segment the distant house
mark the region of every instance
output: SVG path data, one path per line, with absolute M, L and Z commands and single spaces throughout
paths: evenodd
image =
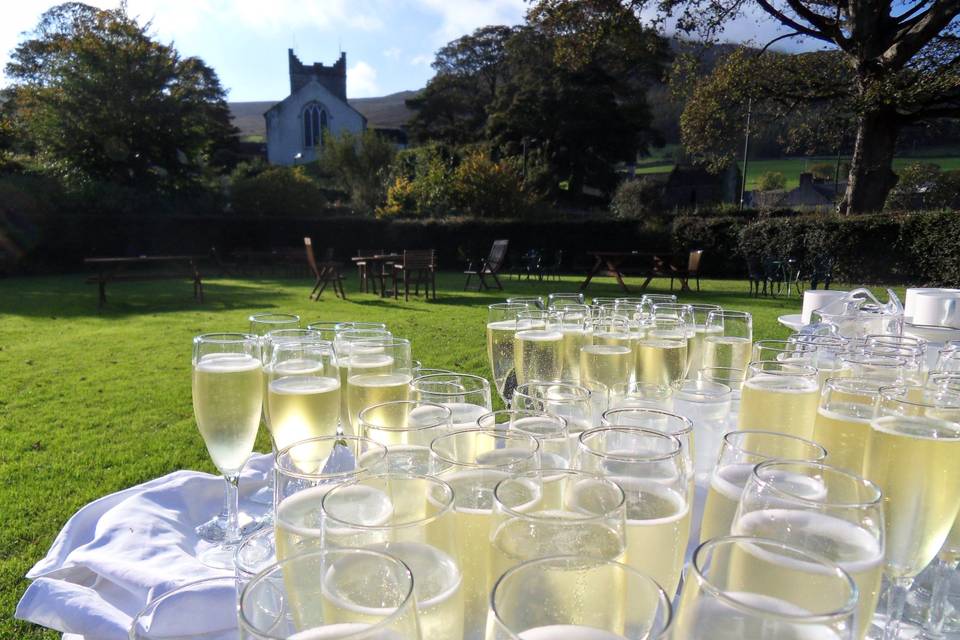
M 299 164 L 314 160 L 328 133 L 335 135 L 345 131 L 360 133 L 366 128 L 366 117 L 347 103 L 346 86 L 346 53 L 342 53 L 338 61 L 329 67 L 319 63 L 304 65 L 290 48 L 288 55 L 290 82 L 290 96 L 275 104 L 265 113 L 268 161 L 272 164 L 287 165 Z
M 736 166 L 732 165 L 717 174 L 711 173 L 702 167 L 683 165 L 677 165 L 666 179 L 664 187 L 664 206 L 668 208 L 693 208 L 727 202 L 733 202 L 736 196 L 739 182 L 739 172 Z

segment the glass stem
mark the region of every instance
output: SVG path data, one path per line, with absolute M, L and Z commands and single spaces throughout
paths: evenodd
M 225 497 L 227 505 L 227 516 L 224 539 L 224 544 L 229 545 L 237 543 L 241 540 L 241 534 L 239 524 L 239 491 L 238 487 L 239 479 L 239 474 L 231 476 L 224 476 L 225 482 Z
M 952 572 L 956 569 L 957 562 L 945 559 L 941 556 L 935 564 L 930 604 L 924 629 L 925 635 L 936 638 L 941 637 L 946 619 L 948 606 L 948 599 L 950 592 L 950 581 Z
M 887 595 L 887 612 L 888 620 L 883 635 L 883 640 L 897 640 L 899 633 L 904 611 L 907 595 L 912 582 L 912 578 L 899 577 L 897 578 L 892 578 Z

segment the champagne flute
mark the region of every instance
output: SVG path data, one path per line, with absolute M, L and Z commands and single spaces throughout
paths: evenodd
M 582 348 L 593 344 L 593 331 L 592 312 L 588 306 L 581 304 L 568 303 L 556 308 L 559 315 L 559 327 L 563 335 L 562 347 L 563 351 L 563 365 L 560 380 L 576 384 L 580 383 L 580 353 Z
M 854 619 L 857 603 L 857 588 L 851 577 L 837 564 L 822 556 L 785 543 L 763 538 L 735 536 L 715 538 L 701 544 L 694 554 L 680 597 L 674 628 L 674 637 L 689 640 L 798 640 L 814 639 L 853 640 L 855 627 Z
M 607 640 L 656 640 L 666 638 L 671 622 L 671 600 L 655 580 L 624 564 L 585 557 L 567 555 L 530 560 L 512 568 L 499 577 L 492 591 L 486 636 L 488 640 L 558 640 L 562 639 Z
M 688 347 L 689 351 L 688 356 L 689 363 L 688 378 L 695 379 L 699 376 L 699 371 L 703 368 L 705 338 L 710 335 L 719 334 L 721 330 L 715 325 L 708 330 L 708 317 L 710 312 L 723 310 L 719 305 L 698 303 L 687 305 L 691 308 L 693 315 L 694 334 Z
M 518 385 L 528 382 L 548 382 L 560 380 L 563 368 L 563 333 L 560 329 L 560 314 L 550 311 L 533 311 L 529 310 L 518 313 L 517 329 L 514 335 L 514 366 Z
M 691 528 L 691 493 L 683 447 L 679 439 L 666 433 L 633 427 L 610 426 L 592 429 L 580 434 L 578 450 L 574 459 L 574 468 L 604 476 L 620 485 L 626 497 L 626 564 L 654 578 L 670 598 L 676 593 Z
M 560 292 L 562 293 L 549 293 L 547 299 L 547 308 L 551 310 L 556 309 L 567 304 L 583 305 L 585 301 L 584 296 L 582 292 L 566 293 Z
M 906 387 L 897 387 L 893 393 L 881 388 L 871 425 L 872 429 L 864 455 L 863 474 L 878 485 L 884 493 L 887 545 L 886 572 L 891 581 L 887 597 L 888 622 L 884 631 L 884 640 L 892 640 L 898 637 L 907 592 L 915 576 L 935 557 L 945 541 L 960 509 L 960 494 L 956 490 L 960 480 L 960 426 L 952 409 L 943 417 L 938 417 L 937 404 L 907 397 Z
M 868 378 L 833 378 L 827 380 L 822 392 L 812 435 L 813 440 L 823 445 L 829 453 L 828 460 L 832 465 L 859 473 L 862 468 L 864 451 L 871 432 L 870 421 L 873 417 L 874 405 L 881 387 L 884 383 Z
M 702 333 L 697 337 L 695 315 L 692 305 L 673 302 L 660 302 L 652 304 L 650 313 L 652 318 L 674 318 L 681 321 L 684 333 L 687 339 L 687 350 L 686 375 L 690 376 L 691 367 L 698 370 L 702 365 Z M 694 368 L 694 358 L 698 359 Z
M 746 380 L 742 387 L 738 429 L 763 429 L 791 434 L 804 438 L 811 438 L 819 400 L 819 387 L 816 368 L 803 364 L 797 364 L 787 361 L 757 361 L 749 363 Z
M 350 361 L 354 343 L 366 340 L 388 338 L 392 337 L 392 333 L 384 329 L 337 329 L 334 340 L 334 348 L 338 361 L 341 386 L 341 424 L 344 429 L 352 423 L 347 403 L 347 385 Z
M 299 315 L 279 313 L 264 312 L 250 315 L 248 319 L 250 333 L 257 336 L 261 336 L 265 335 L 271 331 L 281 329 L 296 329 L 300 327 L 300 319 Z
M 512 405 L 514 409 L 548 413 L 565 418 L 572 446 L 576 447 L 576 439 L 581 432 L 595 425 L 602 412 L 603 398 L 597 398 L 591 390 L 583 386 L 566 383 L 554 383 L 532 382 L 520 386 L 516 389 Z
M 399 559 L 375 549 L 340 548 L 313 551 L 280 561 L 257 575 L 246 585 L 240 597 L 238 612 L 231 610 L 232 615 L 239 617 L 240 640 L 364 640 L 420 637 L 413 576 L 409 567 Z
M 463 576 L 465 611 L 464 623 L 465 637 L 471 640 L 480 637 L 489 594 L 490 533 L 492 524 L 493 490 L 499 481 L 519 472 L 535 470 L 540 467 L 539 442 L 532 436 L 516 432 L 494 431 L 478 428 L 458 431 L 437 437 L 431 444 L 431 474 L 447 482 L 454 490 L 455 529 L 460 551 L 458 562 Z
M 518 328 L 518 313 L 534 308 L 533 304 L 509 302 L 488 305 L 488 320 L 486 328 L 487 354 L 495 386 L 503 403 L 508 406 L 517 383 L 514 358 L 514 335 Z
M 478 418 L 492 410 L 492 401 L 489 381 L 479 376 L 457 373 L 423 375 L 411 381 L 411 395 L 414 400 L 439 404 L 448 407 L 452 414 L 452 430 L 476 427 Z
M 275 450 L 281 449 L 300 440 L 323 435 L 331 435 L 341 432 L 339 428 L 340 386 L 339 373 L 332 343 L 321 340 L 280 342 L 273 346 L 267 370 L 267 394 L 264 412 Z
M 462 640 L 464 630 L 463 581 L 459 564 L 453 505 L 453 489 L 442 480 L 428 476 L 405 473 L 391 473 L 366 476 L 333 488 L 323 497 L 323 548 L 364 548 L 386 553 L 404 562 L 412 571 L 421 637 L 441 640 Z
M 686 377 L 688 362 L 688 327 L 685 321 L 677 317 L 652 317 L 644 336 L 638 338 L 635 344 L 636 362 L 635 378 L 637 382 L 653 383 L 672 386 Z
M 194 411 L 198 426 L 212 460 L 224 478 L 227 507 L 227 519 L 223 538 L 220 543 L 200 553 L 198 559 L 209 566 L 223 568 L 233 568 L 233 549 L 241 541 L 241 534 L 238 521 L 239 504 L 238 483 L 241 470 L 252 453 L 261 415 L 263 390 L 263 375 L 258 337 L 250 334 L 223 333 L 199 335 L 193 339 L 192 390 Z
M 827 457 L 827 451 L 817 443 L 791 435 L 771 432 L 745 430 L 728 432 L 724 437 L 712 475 L 705 505 L 700 533 L 701 542 L 729 534 L 740 497 L 754 467 L 764 461 L 782 459 L 821 461 Z
M 516 409 L 491 412 L 480 417 L 476 422 L 479 427 L 489 430 L 514 431 L 536 437 L 540 444 L 540 464 L 543 469 L 563 469 L 569 467 L 572 455 L 572 446 L 566 420 L 562 417 L 540 411 Z M 545 478 L 544 483 L 548 485 L 550 479 Z
M 407 400 L 410 394 L 410 383 L 413 378 L 410 340 L 392 337 L 386 338 L 380 337 L 352 343 L 347 369 L 347 406 L 349 417 L 349 433 L 356 433 L 359 412 L 370 406 L 393 400 Z M 344 425 L 345 432 L 348 426 Z
M 429 446 L 433 439 L 450 431 L 452 415 L 450 408 L 438 404 L 413 400 L 399 400 L 370 406 L 360 412 L 358 418 L 360 435 L 383 445 L 387 450 L 387 466 L 390 471 L 402 471 L 421 474 L 429 474 Z M 361 462 L 368 453 L 364 452 L 361 457 Z
M 742 493 L 731 531 L 733 535 L 761 537 L 779 541 L 802 549 L 821 554 L 847 571 L 857 585 L 858 597 L 855 639 L 866 637 L 879 598 L 884 556 L 884 522 L 881 490 L 874 484 L 854 473 L 818 462 L 773 460 L 761 463 L 755 467 Z
M 522 473 L 500 481 L 494 489 L 494 519 L 490 535 L 491 555 L 490 576 L 495 579 L 513 566 L 530 559 L 559 555 L 576 555 L 604 560 L 622 561 L 625 549 L 625 498 L 623 490 L 614 482 L 595 474 L 569 469 L 552 469 L 545 472 L 550 474 L 555 491 L 545 492 L 543 473 L 539 470 Z
M 750 355 L 753 337 L 752 326 L 752 316 L 749 312 L 726 310 L 717 310 L 707 313 L 703 350 L 702 367 L 724 367 L 745 369 L 751 359 Z

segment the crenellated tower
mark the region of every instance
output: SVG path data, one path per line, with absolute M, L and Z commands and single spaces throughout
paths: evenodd
M 346 102 L 346 53 L 342 51 L 339 59 L 333 65 L 327 66 L 321 63 L 314 63 L 310 65 L 304 65 L 294 53 L 292 49 L 288 49 L 290 84 L 292 94 L 312 80 L 317 81 L 342 100 Z

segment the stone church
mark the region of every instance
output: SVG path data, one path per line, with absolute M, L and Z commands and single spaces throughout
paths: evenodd
M 329 67 L 319 63 L 304 65 L 290 48 L 288 53 L 290 84 L 290 95 L 270 108 L 265 114 L 268 159 L 271 164 L 287 165 L 300 164 L 314 160 L 326 134 L 336 135 L 346 131 L 360 134 L 366 127 L 366 118 L 347 103 L 346 91 L 346 53 L 341 53 L 339 60 Z

